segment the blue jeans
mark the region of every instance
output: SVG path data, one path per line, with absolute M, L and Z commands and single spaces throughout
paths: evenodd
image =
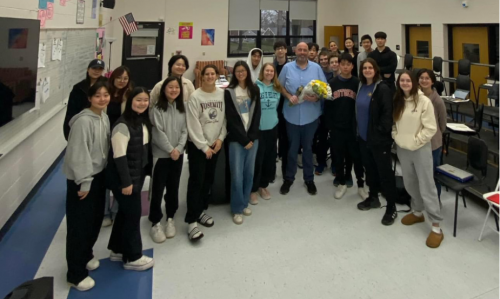
M 440 162 L 441 157 L 442 147 L 440 147 L 432 151 L 434 171 L 434 173 L 436 172 L 436 168 L 441 165 Z M 441 192 L 441 185 L 439 184 L 437 180 L 435 180 L 435 184 L 437 189 L 438 197 L 439 198 L 440 198 Z
M 287 180 L 294 181 L 297 170 L 297 154 L 301 146 L 303 150 L 302 156 L 303 166 L 303 178 L 305 182 L 314 181 L 313 156 L 312 149 L 314 137 L 318 126 L 319 120 L 317 119 L 311 123 L 301 126 L 292 124 L 287 121 L 286 126 L 289 142 L 288 160 L 285 179 Z
M 243 214 L 243 209 L 247 208 L 253 184 L 255 161 L 258 148 L 258 140 L 255 140 L 253 146 L 247 151 L 242 145 L 237 142 L 229 142 L 229 157 L 231 177 L 231 210 L 233 214 Z

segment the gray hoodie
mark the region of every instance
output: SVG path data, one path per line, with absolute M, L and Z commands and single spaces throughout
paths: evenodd
M 252 82 L 254 83 L 258 80 L 263 63 L 264 58 L 263 56 L 263 52 L 261 49 L 257 48 L 254 48 L 250 50 L 246 61 L 249 67 L 251 74 Z M 261 54 L 261 58 L 260 62 L 256 68 L 254 70 L 252 63 L 251 55 L 254 50 L 258 50 Z
M 152 150 L 154 158 L 170 158 L 170 154 L 174 149 L 174 148 L 178 150 L 180 154 L 183 154 L 187 139 L 188 134 L 186 120 L 186 114 L 180 112 L 176 107 L 176 103 L 174 102 L 169 104 L 167 111 L 164 111 L 155 105 L 150 112 L 150 116 L 153 127 L 152 132 Z
M 80 191 L 89 191 L 93 180 L 93 176 L 103 171 L 107 163 L 110 143 L 110 126 L 107 114 L 103 112 L 101 116 L 97 115 L 89 109 L 85 109 L 70 120 L 69 125 L 71 129 L 68 139 L 68 143 L 63 168 L 63 172 L 69 180 L 74 180 L 77 185 L 80 185 Z

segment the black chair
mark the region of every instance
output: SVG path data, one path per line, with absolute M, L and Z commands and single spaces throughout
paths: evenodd
M 466 171 L 471 166 L 472 168 L 481 172 L 481 176 L 474 175 L 473 179 L 465 183 L 460 182 L 440 173 L 435 173 L 435 179 L 442 185 L 456 192 L 454 226 L 453 236 L 456 237 L 459 195 L 461 194 L 464 204 L 465 209 L 466 207 L 466 203 L 463 191 L 468 188 L 483 185 L 487 174 L 487 167 L 488 147 L 484 141 L 475 137 L 470 137 L 468 141 L 467 160 Z
M 494 82 L 491 84 L 486 83 L 479 86 L 478 89 L 477 94 L 479 98 L 480 94 L 480 93 L 482 89 L 487 90 L 488 92 L 488 98 L 491 99 L 495 99 L 495 106 L 499 107 L 498 106 L 498 88 L 499 82 L 498 84 L 499 78 L 499 63 L 495 63 L 494 76 Z M 495 92 L 494 88 L 496 84 L 496 92 Z M 491 101 L 490 102 L 490 106 L 492 106 Z
M 398 69 L 394 72 L 397 74 L 401 74 L 404 70 L 411 70 L 413 67 L 413 55 L 411 54 L 405 54 L 404 58 L 403 69 Z
M 437 56 L 433 57 L 433 70 L 435 73 L 437 78 L 441 81 L 442 81 L 442 69 L 443 59 L 440 57 Z
M 443 135 L 446 139 L 444 139 L 444 145 L 447 153 L 449 152 L 449 148 L 451 137 L 451 133 L 454 134 L 462 135 L 467 136 L 473 136 L 477 135 L 478 138 L 482 138 L 480 136 L 480 132 L 482 128 L 483 119 L 484 111 L 484 105 L 482 104 L 475 109 L 474 114 L 474 123 L 472 126 L 467 124 L 464 125 L 468 126 L 471 130 L 472 128 L 473 132 L 453 131 L 447 129 Z

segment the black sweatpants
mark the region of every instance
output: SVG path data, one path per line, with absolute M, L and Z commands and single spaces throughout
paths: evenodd
M 346 184 L 346 178 L 350 177 L 352 168 L 348 169 L 348 161 L 349 157 L 352 158 L 357 179 L 357 184 L 359 188 L 364 187 L 363 172 L 364 172 L 358 145 L 355 134 L 349 131 L 334 129 L 331 133 L 330 142 L 334 152 L 336 169 L 336 178 L 341 186 Z
M 202 212 L 208 208 L 209 193 L 214 181 L 215 171 L 218 158 L 218 154 L 213 154 L 211 159 L 207 159 L 205 153 L 197 148 L 192 142 L 188 142 L 187 146 L 189 150 L 189 171 L 190 173 L 188 181 L 187 202 L 187 211 L 185 219 L 185 223 L 193 223 L 197 221 Z
M 179 160 L 174 160 L 170 158 L 159 158 L 154 167 L 152 189 L 152 193 L 150 205 L 149 219 L 155 226 L 163 217 L 161 206 L 163 194 L 166 186 L 166 192 L 164 197 L 165 203 L 165 207 L 167 218 L 173 218 L 178 208 L 178 193 L 183 164 L 184 155 L 180 155 Z
M 366 178 L 369 189 L 369 196 L 372 198 L 378 198 L 378 193 L 382 192 L 383 196 L 387 199 L 388 206 L 394 206 L 398 195 L 396 187 L 395 178 L 392 166 L 391 145 L 383 146 L 368 146 L 367 142 L 360 138 L 358 138 L 359 146 L 364 167 L 366 171 Z
M 278 125 L 274 129 L 268 130 L 260 131 L 259 143 L 255 162 L 254 177 L 253 183 L 252 192 L 257 192 L 259 188 L 267 188 L 270 182 L 274 179 L 276 160 L 276 150 L 277 143 Z
M 329 148 L 328 139 L 328 130 L 325 124 L 324 115 L 321 115 L 319 119 L 319 124 L 316 132 L 313 144 L 313 153 L 315 153 L 317 158 L 318 165 L 326 166 L 327 154 Z
M 89 193 L 85 199 L 80 200 L 78 193 L 81 187 L 72 180 L 67 180 L 66 216 L 67 226 L 66 251 L 66 256 L 68 268 L 67 277 L 68 282 L 76 285 L 89 275 L 85 265 L 93 258 L 93 247 L 98 237 L 104 216 L 104 210 L 106 193 L 105 182 L 105 175 L 104 171 L 94 176 Z
M 108 245 L 108 248 L 114 252 L 123 254 L 123 263 L 134 261 L 142 257 L 142 244 L 140 228 L 140 221 L 142 212 L 141 197 L 141 189 L 143 184 L 140 184 L 141 188 L 136 188 L 140 190 L 133 190 L 132 195 L 124 195 L 121 189 L 113 189 L 113 194 L 118 202 L 119 206 L 118 212 L 113 225 L 112 231 Z M 144 182 L 144 178 L 140 181 Z

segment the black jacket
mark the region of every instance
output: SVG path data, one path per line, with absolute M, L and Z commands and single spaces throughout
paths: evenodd
M 140 192 L 144 182 L 145 176 L 151 174 L 152 158 L 150 142 L 144 144 L 143 139 L 143 126 L 139 125 L 135 126 L 130 124 L 122 115 L 117 121 L 115 126 L 121 123 L 125 124 L 129 130 L 130 136 L 127 147 L 126 155 L 121 157 L 114 158 L 113 148 L 111 146 L 106 173 L 107 173 L 106 179 L 108 188 L 112 190 L 121 189 L 133 185 L 133 192 Z M 151 140 L 151 132 L 149 129 L 149 140 Z
M 226 126 L 228 134 L 227 133 L 226 141 L 231 142 L 238 142 L 244 147 L 250 142 L 258 139 L 260 132 L 259 130 L 261 113 L 260 93 L 256 92 L 254 99 L 252 99 L 249 115 L 250 126 L 247 132 L 245 129 L 239 112 L 234 102 L 236 101 L 234 89 L 228 89 L 225 90 L 225 96 L 224 96 L 226 111 Z
M 72 117 L 81 112 L 81 111 L 89 106 L 88 95 L 88 90 L 90 87 L 90 82 L 88 78 L 76 84 L 73 88 L 69 96 L 66 114 L 63 126 L 63 131 L 65 139 L 68 140 L 70 130 L 69 123 Z M 99 80 L 107 81 L 107 78 L 101 77 Z
M 341 79 L 340 75 L 329 81 L 332 92 L 332 98 L 324 101 L 323 113 L 325 121 L 325 126 L 330 130 L 340 131 L 354 135 L 356 134 L 356 119 L 355 114 L 356 98 L 359 85 L 359 80 L 355 76 L 348 79 Z
M 388 146 L 392 145 L 393 141 L 391 134 L 393 122 L 393 104 L 391 88 L 383 81 L 379 81 L 375 86 L 373 91 L 369 108 L 369 117 L 367 135 L 367 143 L 372 146 Z M 358 92 L 362 85 L 360 82 Z
M 376 61 L 380 69 L 380 74 L 383 80 L 389 83 L 389 87 L 393 90 L 392 86 L 390 84 L 391 82 L 394 86 L 395 78 L 395 73 L 397 66 L 398 60 L 397 62 L 397 57 L 396 53 L 392 51 L 389 47 L 385 47 L 385 48 L 381 53 L 376 49 L 369 53 L 368 56 Z M 389 78 L 384 77 L 385 74 L 390 74 Z

